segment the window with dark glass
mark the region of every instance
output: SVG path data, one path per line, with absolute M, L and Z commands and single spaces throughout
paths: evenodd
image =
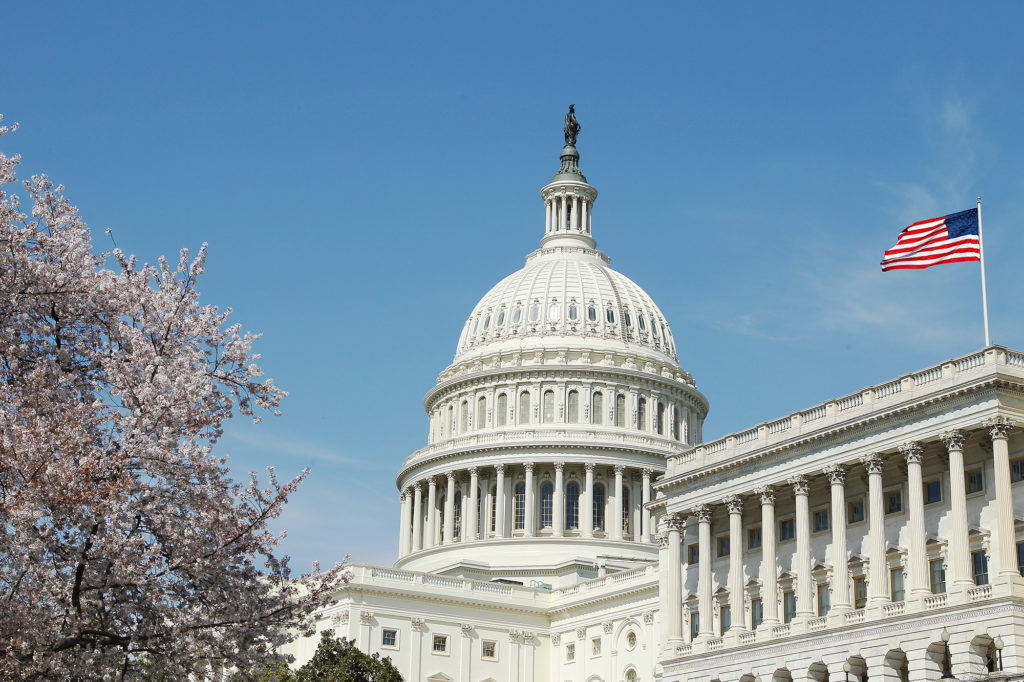
M 762 545 L 761 526 L 747 529 L 747 545 L 748 549 L 753 549 L 760 548 Z
M 382 629 L 382 638 L 381 642 L 382 646 L 394 647 L 397 643 L 397 631 L 393 629 Z
M 530 393 L 524 390 L 520 395 L 519 400 L 519 409 L 518 422 L 521 424 L 525 424 L 529 423 L 530 417 Z
M 1016 545 L 1017 560 L 1019 573 L 1024 577 L 1024 542 L 1018 542 Z
M 730 551 L 730 540 L 729 536 L 721 536 L 717 538 L 717 557 L 725 557 L 729 555 Z
M 595 392 L 592 397 L 591 422 L 596 425 L 600 425 L 603 424 L 603 415 L 604 411 L 603 402 L 603 394 L 600 392 Z
M 454 497 L 454 536 L 461 536 L 462 510 L 462 494 L 461 490 L 457 490 Z
M 573 390 L 568 392 L 567 401 L 567 421 L 570 423 L 579 423 L 579 395 L 578 391 Z
M 817 584 L 817 616 L 822 617 L 828 615 L 830 608 L 830 599 L 829 584 Z
M 819 532 L 828 530 L 829 526 L 829 509 L 821 509 L 815 511 L 813 517 L 813 528 L 814 532 Z
M 597 318 L 596 306 L 590 305 L 592 306 L 588 306 L 587 315 L 589 322 L 595 322 Z
M 513 313 L 512 322 L 517 325 L 521 320 L 522 314 L 522 307 L 516 307 Z
M 938 502 L 942 500 L 941 479 L 935 479 L 924 482 L 924 500 L 926 504 Z
M 525 524 L 525 483 L 519 482 L 514 486 L 513 505 L 514 528 L 520 530 L 524 528 Z
M 593 531 L 604 530 L 605 489 L 603 484 L 595 482 L 593 492 Z
M 751 600 L 751 629 L 755 629 L 762 623 L 763 617 L 763 606 L 761 598 L 755 598 Z
M 490 505 L 490 530 L 493 534 L 496 530 L 496 508 L 497 510 L 496 486 L 492 485 L 490 495 L 492 501 Z
M 690 635 L 691 641 L 697 638 L 699 634 L 700 630 L 699 625 L 699 612 L 691 612 L 690 617 Z
M 945 593 L 946 589 L 944 568 L 942 559 L 938 559 L 929 561 L 929 573 L 931 592 L 935 594 Z
M 795 523 L 793 518 L 784 519 L 779 522 L 779 540 L 784 541 L 793 539 L 795 535 Z
M 541 511 L 540 516 L 542 528 L 551 528 L 553 524 L 553 519 L 552 515 L 553 509 L 553 484 L 549 481 L 545 481 L 541 486 Z
M 987 557 L 984 549 L 971 552 L 972 569 L 974 581 L 976 585 L 985 585 L 989 584 Z
M 495 411 L 495 422 L 497 426 L 504 426 L 506 423 L 506 419 L 508 406 L 507 401 L 507 394 L 502 393 L 497 396 L 497 403 Z
M 646 407 L 647 405 L 645 397 L 640 397 L 638 400 L 638 423 L 637 427 L 641 430 L 646 430 L 647 426 L 646 421 Z
M 624 322 L 627 327 L 632 327 L 632 320 L 630 314 L 628 310 L 623 310 L 623 316 Z
M 848 524 L 853 524 L 864 521 L 865 517 L 865 507 L 863 499 L 857 499 L 848 502 L 847 519 Z
M 984 490 L 984 473 L 982 468 L 977 468 L 965 472 L 966 493 L 968 494 L 980 492 Z
M 723 635 L 731 628 L 731 610 L 729 605 L 722 605 L 720 608 L 720 631 Z
M 784 616 L 784 623 L 789 623 L 795 617 L 796 611 L 796 601 L 795 594 L 792 590 L 784 592 L 783 596 Z
M 571 304 L 568 309 L 568 319 L 574 321 L 578 318 L 578 308 L 575 304 Z
M 865 577 L 859 576 L 854 578 L 854 609 L 861 609 L 866 606 L 867 596 L 867 583 Z
M 1022 458 L 1011 461 L 1011 482 L 1015 483 L 1024 480 L 1024 458 Z
M 699 563 L 699 546 L 696 542 L 687 546 L 687 564 L 695 564 Z
M 566 488 L 566 507 L 565 511 L 566 517 L 565 524 L 568 529 L 579 530 L 579 512 L 580 490 L 578 483 L 574 481 L 570 481 Z
M 902 504 L 902 492 L 900 488 L 885 491 L 886 515 L 898 513 L 902 513 L 903 509 Z
M 447 636 L 443 635 L 434 635 L 433 638 L 433 648 L 432 646 L 434 652 L 447 652 Z
M 615 409 L 615 426 L 620 427 L 625 427 L 626 419 L 626 400 L 624 394 L 619 394 L 616 396 Z
M 505 311 L 503 310 L 498 313 L 498 314 L 496 322 L 496 326 L 498 326 L 499 327 L 503 325 L 505 318 Z
M 656 432 L 661 435 L 665 435 L 665 405 L 659 400 L 656 407 Z
M 542 418 L 545 423 L 550 423 L 554 421 L 554 392 L 550 390 L 543 392 L 542 405 Z
M 615 313 L 613 308 L 609 307 L 606 311 L 606 319 L 608 323 L 615 323 Z
M 901 566 L 890 570 L 890 587 L 891 601 L 896 602 L 904 601 L 905 597 L 904 580 L 904 572 Z
M 482 642 L 481 653 L 482 657 L 485 658 L 492 659 L 496 658 L 496 641 L 491 641 L 485 640 Z

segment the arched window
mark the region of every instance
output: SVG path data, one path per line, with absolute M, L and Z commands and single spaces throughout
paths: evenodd
M 631 667 L 626 673 L 624 678 L 626 682 L 637 682 L 638 678 L 636 670 Z
M 623 318 L 626 326 L 630 328 L 632 327 L 632 319 L 628 309 L 623 310 Z
M 638 422 L 637 427 L 641 430 L 647 430 L 647 423 L 646 421 L 647 417 L 646 408 L 647 406 L 645 397 L 640 397 L 638 400 Z
M 624 394 L 619 394 L 616 396 L 615 411 L 615 426 L 620 427 L 626 427 L 626 399 Z
M 469 413 L 469 408 L 468 401 L 462 401 L 460 408 L 460 416 L 459 433 L 465 433 L 468 431 Z
M 599 483 L 595 483 L 593 493 L 593 528 L 595 531 L 604 530 L 605 489 L 603 484 Z
M 541 500 L 540 519 L 542 528 L 551 528 L 553 524 L 552 518 L 553 508 L 553 484 L 549 481 L 545 481 L 541 486 L 540 496 Z
M 631 512 L 629 501 L 629 489 L 624 487 L 622 491 L 621 510 L 622 510 L 621 517 L 622 527 L 623 533 L 628 535 L 630 532 L 630 522 Z
M 589 305 L 587 311 L 587 317 L 590 322 L 596 322 L 597 316 L 597 311 L 595 305 Z
M 570 481 L 566 488 L 565 521 L 566 529 L 579 530 L 579 512 L 580 490 L 578 483 L 574 481 Z
M 665 405 L 659 400 L 656 407 L 656 430 L 658 434 L 665 435 Z
M 603 413 L 604 409 L 603 404 L 603 394 L 600 392 L 595 392 L 592 397 L 592 401 L 591 420 L 593 424 L 599 425 L 603 424 Z
M 519 397 L 519 409 L 518 422 L 521 424 L 528 424 L 530 419 L 530 395 L 528 391 L 523 391 Z
M 576 320 L 578 316 L 578 306 L 574 303 L 569 306 L 568 311 L 568 319 L 572 321 Z
M 608 323 L 613 324 L 615 321 L 615 313 L 613 308 L 609 307 L 606 310 L 606 319 Z
M 496 514 L 497 506 L 496 485 L 492 485 L 490 495 L 491 502 L 490 505 L 490 518 L 489 523 L 490 531 L 493 535 L 496 531 Z
M 486 398 L 482 396 L 478 398 L 477 405 L 476 422 L 474 426 L 478 430 L 486 427 Z
M 545 423 L 550 423 L 554 421 L 554 393 L 552 390 L 548 390 L 543 393 L 543 400 L 542 404 L 543 412 L 542 418 Z
M 567 400 L 567 421 L 570 423 L 579 423 L 579 395 L 578 391 L 573 390 L 568 393 Z
M 507 394 L 502 393 L 497 396 L 497 401 L 495 419 L 494 419 L 496 426 L 503 426 L 506 424 L 507 406 Z
M 515 485 L 513 500 L 513 507 L 514 529 L 521 530 L 525 527 L 525 482 L 520 482 Z
M 673 425 L 672 436 L 676 441 L 681 440 L 681 412 L 677 405 L 673 412 Z
M 461 490 L 455 491 L 454 502 L 454 529 L 453 536 L 457 537 L 461 537 L 462 523 L 462 494 Z

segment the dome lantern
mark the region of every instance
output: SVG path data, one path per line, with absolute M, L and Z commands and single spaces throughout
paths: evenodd
M 579 153 L 574 145 L 581 127 L 575 118 L 574 105 L 570 105 L 564 126 L 565 144 L 560 155 L 561 164 L 551 183 L 542 188 L 541 195 L 544 201 L 546 214 L 545 234 L 541 241 L 541 247 L 577 247 L 594 248 L 596 243 L 592 236 L 592 207 L 597 195 L 597 190 L 589 184 L 579 167 Z

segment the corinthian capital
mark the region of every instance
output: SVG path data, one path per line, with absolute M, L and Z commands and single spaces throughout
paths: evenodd
M 822 469 L 833 485 L 845 485 L 846 470 L 845 466 L 841 465 L 830 465 Z
M 966 440 L 966 436 L 962 430 L 950 430 L 940 434 L 940 438 L 949 451 L 962 451 Z
M 909 442 L 899 445 L 899 450 L 906 460 L 908 464 L 920 464 L 923 454 L 923 449 L 920 443 L 916 442 Z
M 723 502 L 727 507 L 730 514 L 741 514 L 743 510 L 743 499 L 738 495 L 731 495 L 724 498 Z
M 766 485 L 755 487 L 754 490 L 755 494 L 759 495 L 761 500 L 762 505 L 774 505 L 775 501 L 775 492 L 771 486 Z
M 685 526 L 685 519 L 679 514 L 667 514 L 664 520 L 664 528 L 669 531 L 677 531 L 681 532 Z
M 984 422 L 984 426 L 988 428 L 992 439 L 994 440 L 1003 439 L 1007 439 L 1010 432 L 1013 428 L 1013 424 L 1010 419 L 1003 417 L 995 417 Z
M 710 523 L 712 514 L 712 509 L 710 505 L 706 504 L 698 504 L 693 507 L 693 513 L 697 518 L 699 523 Z
M 881 474 L 882 472 L 884 460 L 880 454 L 876 453 L 871 453 L 861 457 L 860 460 L 869 474 Z
M 807 495 L 809 492 L 809 482 L 806 475 L 797 475 L 788 479 L 788 483 L 793 486 L 794 494 L 799 495 Z

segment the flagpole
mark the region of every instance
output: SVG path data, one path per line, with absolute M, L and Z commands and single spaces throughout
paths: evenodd
M 977 199 L 978 224 L 982 290 L 985 343 L 987 348 L 990 344 L 988 312 L 984 254 L 984 247 L 982 231 L 982 220 L 981 199 L 980 195 Z

